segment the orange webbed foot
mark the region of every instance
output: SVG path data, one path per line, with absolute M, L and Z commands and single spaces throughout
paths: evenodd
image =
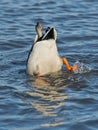
M 63 58 L 62 59 L 63 63 L 65 64 L 67 69 L 70 71 L 74 70 L 73 69 L 72 65 L 71 67 L 67 59 L 65 57 Z

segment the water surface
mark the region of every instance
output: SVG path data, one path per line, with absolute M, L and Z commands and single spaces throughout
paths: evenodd
M 40 0 L 36 1 L 32 0 L 16 0 L 18 1 L 10 0 L 0 0 L 0 130 L 52 130 L 56 129 L 61 130 L 97 130 L 98 128 L 98 0 L 63 0 L 59 1 L 49 0 Z M 93 69 L 88 72 L 80 74 L 75 74 L 67 72 L 63 65 L 62 71 L 37 79 L 26 74 L 26 62 L 28 54 L 35 36 L 35 25 L 37 21 L 41 22 L 45 28 L 49 26 L 55 26 L 58 34 L 57 43 L 58 48 L 60 55 L 68 58 L 71 64 L 75 63 L 78 60 Z

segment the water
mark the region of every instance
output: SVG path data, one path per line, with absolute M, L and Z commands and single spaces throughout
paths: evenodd
M 49 0 L 40 0 L 36 1 L 32 0 L 16 0 L 0 0 L 0 130 L 52 130 L 56 129 L 61 130 L 97 130 L 98 128 L 98 0 L 63 0 L 59 1 Z M 90 66 L 91 70 L 84 73 L 76 73 L 76 74 L 67 72 L 64 66 L 60 72 L 53 74 L 37 79 L 26 74 L 26 60 L 33 41 L 35 36 L 35 25 L 37 21 L 41 22 L 45 28 L 48 26 L 55 26 L 58 34 L 57 44 L 60 55 L 69 59 L 71 65 L 78 61 L 85 64 L 85 66 Z
M 86 73 L 91 71 L 91 68 L 83 63 L 82 63 L 78 61 L 76 61 L 73 66 L 76 66 L 76 69 L 73 69 L 73 72 L 76 74 L 81 74 Z

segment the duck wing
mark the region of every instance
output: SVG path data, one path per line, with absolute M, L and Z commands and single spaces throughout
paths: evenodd
M 54 28 L 49 28 L 49 30 L 43 35 L 42 40 L 47 40 L 52 39 L 56 40 L 56 32 Z

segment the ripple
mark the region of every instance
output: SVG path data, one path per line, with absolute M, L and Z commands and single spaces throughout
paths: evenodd
M 98 128 L 98 90 L 98 51 L 97 47 L 98 39 L 98 1 L 94 0 L 77 0 L 71 1 L 67 0 L 57 1 L 50 0 L 50 1 L 41 0 L 35 1 L 30 0 L 28 1 L 25 0 L 21 1 L 4 0 L 0 0 L 0 24 L 3 26 L 0 26 L 0 100 L 0 129 L 3 130 L 8 129 L 6 130 L 14 129 L 18 130 L 25 129 L 23 130 L 42 129 L 55 129 L 62 130 L 60 129 L 71 130 L 77 129 L 86 130 L 92 129 L 97 130 Z M 44 27 L 50 26 L 54 26 L 57 30 L 58 34 L 57 44 L 60 55 L 67 57 L 71 65 L 78 61 L 79 61 L 93 69 L 88 72 L 79 74 L 75 74 L 67 71 L 63 65 L 62 71 L 37 79 L 26 74 L 26 60 L 33 41 L 35 36 L 35 25 L 38 21 L 45 25 Z

